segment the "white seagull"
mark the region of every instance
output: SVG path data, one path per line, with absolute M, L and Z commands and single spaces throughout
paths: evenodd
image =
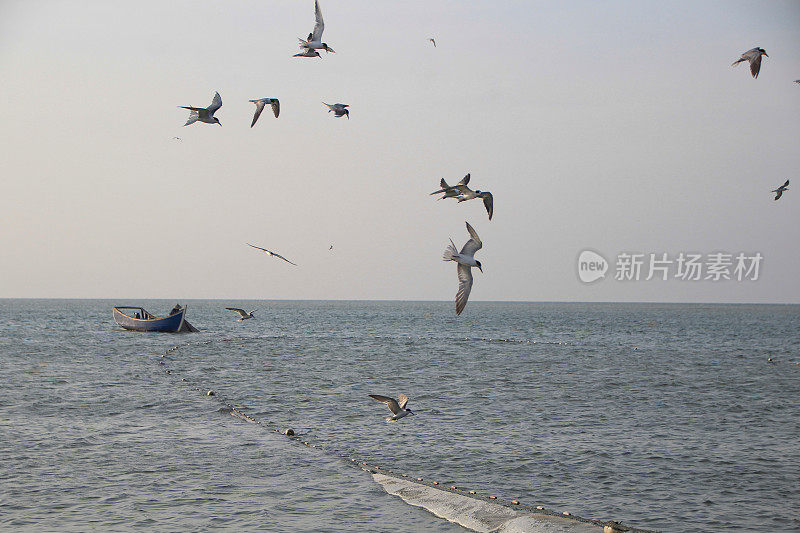
M 754 79 L 757 78 L 760 70 L 762 55 L 769 57 L 765 50 L 759 47 L 757 47 L 743 53 L 740 58 L 731 65 L 735 66 L 741 62 L 748 61 L 750 65 L 751 74 Z
M 222 101 L 218 92 L 216 92 L 211 104 L 206 108 L 201 108 L 182 106 L 178 106 L 178 107 L 190 110 L 190 114 L 184 126 L 187 126 L 197 121 L 212 124 L 221 124 L 217 118 L 212 115 L 222 106 Z
M 322 36 L 324 29 L 324 22 L 318 0 L 315 0 L 315 25 L 313 31 L 309 34 L 307 39 L 299 38 L 300 43 L 300 47 L 307 51 L 320 49 L 334 53 L 336 52 L 325 43 L 321 41 Z
M 262 99 L 248 100 L 256 105 L 256 110 L 251 124 L 251 128 L 252 128 L 260 116 L 263 110 L 268 103 L 270 105 L 274 114 L 275 118 L 278 118 L 280 111 L 280 106 L 278 98 L 260 98 Z
M 405 408 L 409 399 L 405 394 L 399 394 L 399 401 L 389 397 L 373 394 L 368 395 L 376 400 L 387 404 L 388 408 L 394 415 L 386 419 L 387 422 L 392 422 L 409 415 L 415 414 L 409 409 Z
M 349 110 L 345 109 L 350 105 L 346 104 L 337 103 L 332 105 L 322 102 L 325 105 L 329 108 L 329 112 L 334 112 L 335 116 L 339 118 L 346 115 L 349 121 Z
M 477 267 L 482 273 L 482 266 L 480 262 L 474 259 L 474 255 L 482 246 L 482 242 L 474 229 L 473 229 L 467 221 L 466 227 L 471 237 L 465 244 L 459 253 L 452 240 L 444 252 L 443 257 L 443 261 L 455 261 L 458 263 L 457 268 L 459 283 L 459 287 L 455 299 L 457 315 L 460 315 L 467 303 L 468 299 L 473 283 L 473 277 L 471 271 L 471 267 Z
M 785 190 L 788 190 L 789 180 L 788 178 L 785 183 L 781 186 L 775 190 L 771 191 L 777 193 L 774 199 L 774 200 L 778 200 L 782 195 Z
M 241 321 L 252 318 L 255 316 L 253 314 L 255 310 L 249 312 L 249 313 L 244 310 L 239 308 L 235 308 L 227 307 L 226 310 L 229 310 L 237 312 L 240 316 L 239 320 L 237 321 Z
M 252 247 L 263 251 L 271 256 L 273 256 L 283 260 L 295 266 L 297 266 L 296 264 L 279 254 L 273 252 L 264 248 L 253 245 L 249 243 L 245 243 Z

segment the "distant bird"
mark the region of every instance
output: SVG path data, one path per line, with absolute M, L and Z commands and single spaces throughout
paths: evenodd
M 441 189 L 429 194 L 432 195 L 443 193 L 444 194 L 439 200 L 451 197 L 457 197 L 462 193 L 457 187 L 461 186 L 465 186 L 469 183 L 470 177 L 469 172 L 465 177 L 454 186 L 452 187 L 448 185 L 446 181 L 442 178 L 440 182 Z
M 315 0 L 315 25 L 313 31 L 309 34 L 307 39 L 299 38 L 300 43 L 300 47 L 306 50 L 316 50 L 321 49 L 327 52 L 335 53 L 336 52 L 325 43 L 321 41 L 322 36 L 324 29 L 324 22 L 318 0 Z
M 345 109 L 350 105 L 346 104 L 337 103 L 332 105 L 322 102 L 325 105 L 329 108 L 329 112 L 333 111 L 336 117 L 339 118 L 346 115 L 349 120 L 349 110 Z
M 251 124 L 251 128 L 252 128 L 260 116 L 265 106 L 268 104 L 270 105 L 274 114 L 275 118 L 278 118 L 280 111 L 280 106 L 278 98 L 262 98 L 255 100 L 248 100 L 256 105 L 256 110 Z
M 321 58 L 320 54 L 315 50 L 311 49 L 305 49 L 304 52 L 293 55 L 293 57 L 317 57 Z
M 387 404 L 388 408 L 394 415 L 386 419 L 387 422 L 395 421 L 408 415 L 413 415 L 414 413 L 409 409 L 405 408 L 409 399 L 405 394 L 399 394 L 399 401 L 389 397 L 373 394 L 368 395 L 376 400 Z
M 794 82 L 800 84 L 800 79 L 796 80 L 794 80 Z
M 190 110 L 190 114 L 184 126 L 190 125 L 197 121 L 212 124 L 221 124 L 217 118 L 212 115 L 222 106 L 222 101 L 218 92 L 216 92 L 211 104 L 206 108 L 201 108 L 182 106 L 178 106 L 178 107 Z
M 229 310 L 237 312 L 240 316 L 239 320 L 237 321 L 241 321 L 252 318 L 254 317 L 253 312 L 254 314 L 255 310 L 249 312 L 249 313 L 242 309 L 238 308 L 233 308 L 227 307 L 226 310 Z
M 333 245 L 330 245 L 329 250 L 333 250 Z
M 434 38 L 429 38 L 428 40 L 433 43 L 434 47 L 436 47 L 436 42 Z
M 784 191 L 788 190 L 789 180 L 788 178 L 785 183 L 781 186 L 775 190 L 771 191 L 777 193 L 774 199 L 774 200 L 778 200 L 782 195 Z
M 748 61 L 750 65 L 750 69 L 752 76 L 754 79 L 758 77 L 761 65 L 761 56 L 768 56 L 764 49 L 757 47 L 743 53 L 740 58 L 731 65 L 735 66 L 741 62 Z
M 473 283 L 473 277 L 471 271 L 471 267 L 477 267 L 482 273 L 482 266 L 480 262 L 474 259 L 474 255 L 482 246 L 482 242 L 476 232 L 467 221 L 466 227 L 471 237 L 465 244 L 459 253 L 452 240 L 444 252 L 443 257 L 443 261 L 455 261 L 458 263 L 457 268 L 459 283 L 459 287 L 455 299 L 457 315 L 460 315 L 467 303 L 468 299 Z
M 175 136 L 174 135 L 173 139 L 181 142 L 183 141 L 182 138 Z
M 296 264 L 279 254 L 273 252 L 264 248 L 259 247 L 251 244 L 249 243 L 245 243 L 252 247 L 263 251 L 271 256 L 273 256 L 283 260 L 295 266 L 297 266 Z

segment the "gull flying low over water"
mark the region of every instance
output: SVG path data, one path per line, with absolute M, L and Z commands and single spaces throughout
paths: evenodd
M 771 191 L 776 193 L 774 200 L 778 200 L 782 195 L 785 190 L 788 190 L 789 180 L 788 178 L 785 183 L 781 186 L 775 190 Z
M 237 312 L 240 316 L 239 320 L 237 321 L 241 321 L 252 318 L 255 316 L 253 314 L 255 310 L 249 312 L 249 313 L 244 310 L 239 308 L 235 308 L 227 307 L 226 310 L 229 310 Z
M 329 108 L 329 112 L 334 112 L 335 116 L 339 118 L 346 115 L 349 120 L 349 110 L 345 109 L 350 105 L 346 104 L 337 103 L 332 105 L 322 102 L 325 105 Z
M 295 266 L 297 266 L 296 264 L 279 254 L 273 252 L 264 248 L 253 245 L 249 243 L 246 243 L 247 245 L 252 247 L 263 251 L 271 256 L 273 256 L 283 260 Z
M 759 47 L 757 47 L 743 53 L 740 58 L 731 65 L 734 66 L 742 62 L 747 61 L 749 62 L 751 74 L 754 79 L 758 77 L 761 65 L 761 55 L 769 57 L 765 50 Z
M 262 99 L 248 100 L 256 105 L 256 110 L 251 124 L 251 128 L 252 128 L 260 116 L 263 110 L 268 103 L 270 105 L 274 114 L 275 118 L 278 118 L 280 111 L 280 106 L 278 98 L 260 98 Z
M 201 108 L 182 106 L 178 106 L 178 107 L 190 110 L 190 114 L 184 126 L 187 126 L 197 121 L 212 124 L 217 124 L 221 126 L 221 124 L 214 114 L 222 105 L 222 101 L 218 92 L 216 92 L 211 104 L 206 108 Z
M 299 38 L 301 48 L 303 48 L 307 52 L 311 50 L 317 50 L 321 49 L 327 52 L 335 53 L 336 52 L 325 43 L 321 41 L 322 36 L 324 29 L 324 22 L 318 0 L 315 0 L 315 25 L 313 31 L 309 34 L 307 39 Z M 299 54 L 294 56 L 296 57 L 306 55 L 304 56 L 314 57 L 313 55 L 305 54 Z
M 482 246 L 482 242 L 476 232 L 467 221 L 466 227 L 471 237 L 465 244 L 459 253 L 452 240 L 444 252 L 443 257 L 443 261 L 455 261 L 458 263 L 457 268 L 459 283 L 459 287 L 455 298 L 456 308 L 456 314 L 460 315 L 467 303 L 468 299 L 473 283 L 473 277 L 471 271 L 471 267 L 477 267 L 482 273 L 482 266 L 480 262 L 474 259 L 474 255 Z
M 469 182 L 470 178 L 469 172 L 465 177 L 454 186 L 452 187 L 448 185 L 446 181 L 442 178 L 440 182 L 441 189 L 430 193 L 430 195 L 434 195 L 444 193 L 444 194 L 439 200 L 451 197 L 457 197 L 462 193 L 457 187 L 462 185 L 466 186 Z
M 394 415 L 386 419 L 387 422 L 395 421 L 408 415 L 413 415 L 414 413 L 409 409 L 405 408 L 409 399 L 405 394 L 399 394 L 399 401 L 389 397 L 375 394 L 370 394 L 369 396 L 376 400 L 387 404 L 388 408 Z

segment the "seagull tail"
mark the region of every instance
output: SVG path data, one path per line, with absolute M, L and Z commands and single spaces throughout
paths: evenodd
M 451 261 L 456 259 L 458 252 L 454 244 L 451 239 L 450 245 L 448 245 L 443 253 L 443 261 Z
M 732 63 L 731 67 L 732 66 L 735 66 L 744 61 L 746 60 L 743 58 L 742 58 Z

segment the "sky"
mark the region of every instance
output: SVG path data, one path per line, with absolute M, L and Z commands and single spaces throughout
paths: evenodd
M 457 288 L 456 265 L 440 259 L 451 237 L 459 248 L 468 238 L 464 222 L 469 221 L 483 240 L 471 300 L 800 303 L 800 83 L 800 1 L 601 2 L 320 0 L 326 26 L 323 38 L 336 52 L 317 59 L 291 57 L 314 24 L 314 1 L 0 1 L 0 88 L 4 101 L 0 135 L 0 298 L 140 298 L 453 300 Z M 681 253 L 762 255 L 757 279 L 683 280 L 670 269 L 668 278 L 615 280 L 621 253 L 675 257 Z M 494 194 L 495 212 L 490 222 L 480 200 L 459 203 L 430 196 L 441 178 L 455 182 L 471 172 L 471 186 Z M 183 128 L 188 112 L 176 106 L 208 106 L 216 90 L 221 93 L 220 126 L 198 123 Z M 608 261 L 606 276 L 588 284 L 579 278 L 577 257 L 588 249 Z M 758 45 L 768 52 L 754 81 L 745 65 L 730 67 L 741 53 Z M 282 111 L 276 120 L 267 109 L 252 130 L 253 98 L 279 97 Z M 350 104 L 350 120 L 330 115 L 322 102 Z M 299 265 L 295 267 L 245 246 L 248 242 L 279 252 Z M 778 202 L 771 191 L 788 179 L 794 182 Z

